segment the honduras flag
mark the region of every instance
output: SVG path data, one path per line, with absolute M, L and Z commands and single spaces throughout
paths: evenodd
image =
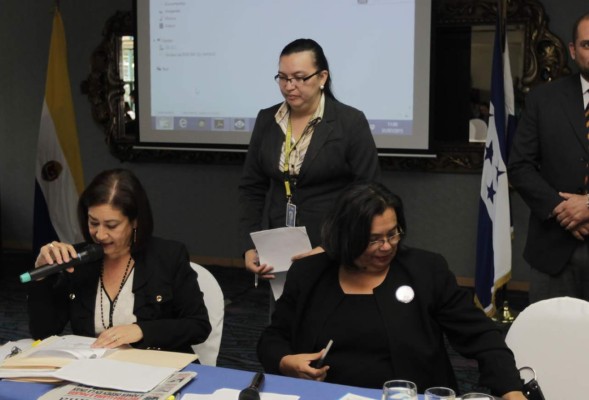
M 515 128 L 514 96 L 507 41 L 500 22 L 498 22 L 495 36 L 492 66 L 490 116 L 484 157 L 479 206 L 477 249 L 477 259 L 475 279 L 475 287 L 476 301 L 489 316 L 495 314 L 495 292 L 511 279 L 511 225 L 508 180 L 506 171 L 508 144 Z
M 42 245 L 55 240 L 71 243 L 81 241 L 82 237 L 77 221 L 76 208 L 78 197 L 84 187 L 83 175 L 67 62 L 65 31 L 59 10 L 56 6 L 53 22 L 49 53 L 44 103 L 42 109 L 35 170 L 34 224 L 33 231 L 33 250 L 35 255 Z

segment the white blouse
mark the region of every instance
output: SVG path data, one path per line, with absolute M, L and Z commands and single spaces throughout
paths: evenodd
M 133 312 L 134 308 L 134 295 L 132 291 L 135 269 L 132 269 L 127 279 L 118 296 L 113 314 L 113 326 L 124 325 L 135 323 L 137 319 Z M 110 313 L 113 303 L 109 297 L 102 288 L 99 279 L 95 307 L 94 320 L 96 336 L 106 330 L 104 326 L 110 326 Z M 101 313 L 101 302 L 103 308 Z

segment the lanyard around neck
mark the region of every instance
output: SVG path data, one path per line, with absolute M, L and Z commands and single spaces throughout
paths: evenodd
M 283 171 L 284 173 L 284 181 L 287 200 L 290 201 L 292 194 L 290 186 L 289 167 L 290 159 L 290 155 L 293 147 L 291 147 L 292 133 L 292 126 L 290 117 L 289 117 L 287 126 L 285 144 L 285 154 Z
M 320 118 L 315 118 L 310 120 L 305 127 L 301 135 L 294 145 L 292 143 L 292 125 L 290 115 L 288 121 L 286 130 L 286 134 L 284 150 L 284 164 L 283 168 L 285 187 L 286 195 L 289 202 L 292 195 L 290 184 L 289 166 L 291 153 L 297 145 L 309 131 L 310 127 L 316 125 L 320 120 Z

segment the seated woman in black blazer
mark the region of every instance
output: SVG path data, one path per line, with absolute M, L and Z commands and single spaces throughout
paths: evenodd
M 149 201 L 141 184 L 132 172 L 124 169 L 102 171 L 81 194 L 78 205 L 78 219 L 86 242 L 100 244 L 104 251 L 103 260 L 68 269 L 68 273 L 54 275 L 30 284 L 28 307 L 32 338 L 41 339 L 61 333 L 69 321 L 74 334 L 98 337 L 93 346 L 111 348 L 129 344 L 135 347 L 193 353 L 191 345 L 201 343 L 206 340 L 211 330 L 207 312 L 194 270 L 190 267 L 188 253 L 183 243 L 152 237 L 153 221 Z M 52 242 L 42 247 L 35 263 L 36 268 L 47 264 L 67 262 L 76 256 L 76 251 L 71 244 Z
M 442 255 L 403 246 L 401 240 L 406 228 L 401 200 L 382 185 L 371 183 L 352 184 L 339 198 L 323 226 L 322 237 L 325 252 L 295 261 L 289 270 L 283 294 L 277 302 L 270 326 L 265 329 L 258 344 L 258 357 L 267 372 L 356 386 L 380 388 L 386 380 L 405 379 L 415 382 L 420 392 L 435 385 L 457 389 L 457 384 L 444 343 L 444 334 L 459 353 L 479 361 L 480 383 L 505 399 L 525 399 L 521 391 L 522 386 L 512 353 L 507 347 L 500 332 L 481 310 L 476 307 L 469 292 L 460 288 Z M 330 339 L 333 343 L 322 368 L 313 367 Z

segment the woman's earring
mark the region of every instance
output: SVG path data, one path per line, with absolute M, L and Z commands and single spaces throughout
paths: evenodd
M 137 236 L 137 229 L 135 228 L 133 228 L 133 244 L 137 243 L 136 242 Z
M 321 85 L 320 88 L 320 90 L 323 90 L 324 89 L 324 85 Z

